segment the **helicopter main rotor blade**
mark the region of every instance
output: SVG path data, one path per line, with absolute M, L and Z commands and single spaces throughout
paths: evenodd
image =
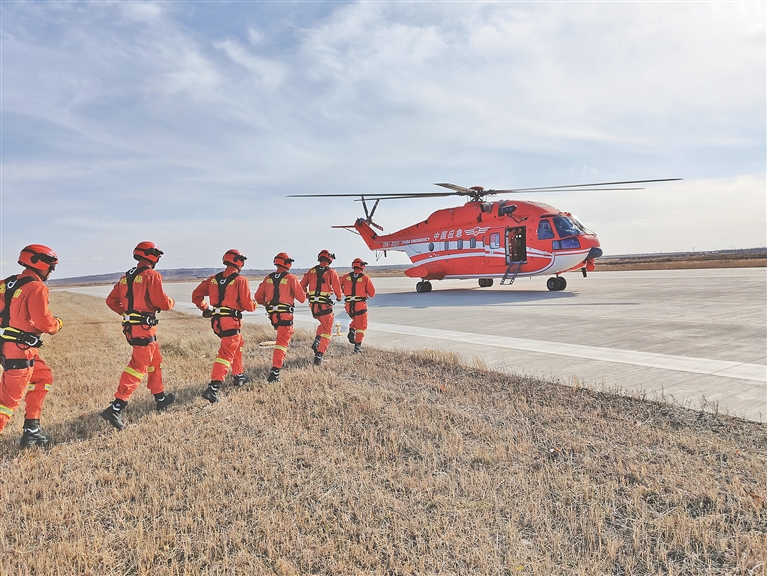
M 667 178 L 665 179 L 656 179 L 644 180 L 628 181 L 610 182 L 566 185 L 543 187 L 538 187 L 514 189 L 502 190 L 493 190 L 493 192 L 500 193 L 512 193 L 532 191 L 536 191 L 549 190 L 581 188 L 597 186 L 606 186 L 632 184 L 660 182 L 678 181 L 683 179 L 681 178 Z M 617 190 L 630 190 L 630 188 L 618 188 Z M 597 188 L 601 189 L 605 188 Z
M 453 184 L 449 183 L 435 183 L 435 185 L 451 189 L 459 193 L 464 194 L 471 194 L 475 192 L 468 188 Z

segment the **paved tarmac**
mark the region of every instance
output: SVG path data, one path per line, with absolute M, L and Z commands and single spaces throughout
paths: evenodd
M 434 281 L 432 293 L 416 294 L 412 278 L 374 278 L 378 295 L 369 302 L 371 323 L 364 344 L 391 349 L 429 349 L 456 352 L 469 362 L 477 360 L 495 370 L 556 379 L 566 384 L 644 392 L 648 399 L 669 398 L 691 408 L 725 413 L 767 423 L 767 269 L 763 268 L 609 272 L 593 272 L 585 279 L 579 274 L 567 274 L 568 288 L 561 292 L 548 292 L 544 277 L 518 279 L 513 286 L 478 287 L 475 281 Z M 165 290 L 178 301 L 177 309 L 195 312 L 189 298 L 196 283 L 168 283 Z M 297 326 L 309 329 L 316 325 L 306 305 L 297 307 Z M 73 288 L 77 292 L 105 296 L 110 287 Z M 246 315 L 246 322 L 268 323 L 260 307 L 257 313 Z M 343 313 L 336 313 L 345 333 L 349 318 Z M 335 345 L 347 345 L 345 338 L 337 338 Z

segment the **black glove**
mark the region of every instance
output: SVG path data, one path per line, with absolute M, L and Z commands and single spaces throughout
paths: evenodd
M 206 308 L 206 309 L 202 311 L 202 314 L 203 318 L 211 318 L 213 315 L 213 309 L 211 308 Z

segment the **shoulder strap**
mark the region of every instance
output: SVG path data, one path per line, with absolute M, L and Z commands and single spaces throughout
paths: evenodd
M 327 272 L 328 268 L 324 268 L 320 266 L 315 266 L 315 269 L 317 277 L 316 285 L 315 290 L 315 296 L 319 296 L 321 293 L 323 275 Z
M 141 267 L 135 267 L 127 271 L 125 275 L 126 278 L 128 307 L 127 311 L 130 312 L 134 311 L 134 301 L 133 284 L 136 276 L 145 270 L 149 269 L 148 265 Z
M 218 300 L 216 306 L 221 306 L 225 297 L 226 288 L 239 276 L 239 273 L 234 273 L 225 279 L 223 270 L 215 275 L 216 280 L 218 289 Z
M 353 272 L 350 276 L 352 288 L 351 289 L 351 296 L 356 296 L 356 284 L 358 280 L 358 275 L 354 274 Z
M 2 281 L 5 285 L 4 300 L 4 307 L 0 315 L 0 326 L 7 327 L 10 325 L 10 311 L 11 301 L 16 290 L 29 283 L 38 280 L 30 275 L 19 279 L 17 275 L 13 275 Z
M 279 302 L 280 293 L 280 285 L 281 281 L 288 272 L 282 272 L 280 273 L 276 272 L 271 274 L 272 280 L 274 285 L 274 289 L 272 298 L 270 302 L 270 306 L 273 307 L 277 306 Z

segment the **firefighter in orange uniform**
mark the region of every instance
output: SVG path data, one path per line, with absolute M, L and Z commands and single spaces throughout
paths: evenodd
M 21 273 L 7 278 L 0 283 L 0 342 L 3 371 L 0 383 L 0 432 L 4 428 L 24 397 L 26 408 L 21 447 L 47 446 L 49 440 L 40 428 L 40 418 L 44 399 L 51 387 L 53 380 L 52 372 L 39 355 L 38 349 L 42 344 L 41 333 L 55 334 L 62 328 L 62 321 L 51 314 L 48 308 L 49 292 L 45 283 L 58 262 L 56 253 L 47 246 L 34 244 L 26 247 L 21 251 L 18 262 L 26 269 Z
M 341 301 L 342 293 L 338 273 L 329 267 L 336 256 L 327 250 L 322 250 L 318 255 L 319 265 L 312 268 L 306 273 L 301 281 L 301 286 L 307 293 L 313 317 L 318 320 L 320 324 L 316 331 L 316 337 L 311 347 L 315 353 L 314 365 L 321 365 L 324 354 L 327 350 L 331 341 L 334 317 L 333 310 L 333 302 L 331 296 L 335 295 L 337 301 Z
M 295 299 L 302 303 L 306 301 L 306 295 L 299 282 L 295 276 L 288 272 L 294 261 L 286 252 L 280 252 L 274 259 L 277 270 L 265 277 L 256 292 L 255 299 L 258 304 L 264 305 L 269 316 L 272 326 L 277 330 L 276 341 L 273 353 L 272 367 L 267 378 L 267 382 L 277 382 L 280 378 L 280 371 L 283 365 L 289 343 L 294 332 L 293 323 L 293 315 Z
M 242 311 L 253 312 L 256 308 L 255 302 L 251 297 L 248 279 L 239 274 L 247 258 L 234 248 L 224 253 L 223 260 L 225 270 L 201 282 L 192 293 L 192 301 L 202 312 L 203 317 L 211 319 L 211 326 L 214 332 L 221 340 L 220 347 L 211 372 L 211 382 L 202 393 L 202 397 L 212 403 L 219 402 L 218 392 L 228 372 L 232 370 L 232 383 L 239 388 L 250 380 L 244 373 L 242 357 L 244 342 L 241 332 Z M 208 296 L 209 303 L 204 300 Z
M 371 279 L 364 272 L 364 267 L 368 264 L 357 257 L 352 263 L 353 272 L 344 276 L 342 280 L 342 288 L 345 299 L 345 308 L 351 320 L 349 327 L 348 338 L 349 342 L 354 344 L 354 353 L 361 353 L 361 346 L 368 323 L 368 316 L 367 299 L 375 296 L 375 289 Z
M 161 366 L 162 359 L 158 342 L 156 338 L 157 312 L 171 310 L 176 302 L 164 293 L 162 282 L 162 276 L 154 269 L 163 253 L 154 243 L 146 241 L 138 244 L 134 250 L 133 257 L 139 263 L 121 278 L 107 297 L 106 302 L 110 309 L 123 316 L 123 331 L 129 344 L 133 347 L 131 360 L 122 374 L 112 404 L 101 413 L 102 417 L 120 431 L 125 427 L 122 417 L 122 412 L 128 404 L 128 400 L 137 388 L 143 377 L 148 374 L 147 387 L 154 396 L 157 410 L 166 409 L 175 399 L 175 395 L 164 391 Z

